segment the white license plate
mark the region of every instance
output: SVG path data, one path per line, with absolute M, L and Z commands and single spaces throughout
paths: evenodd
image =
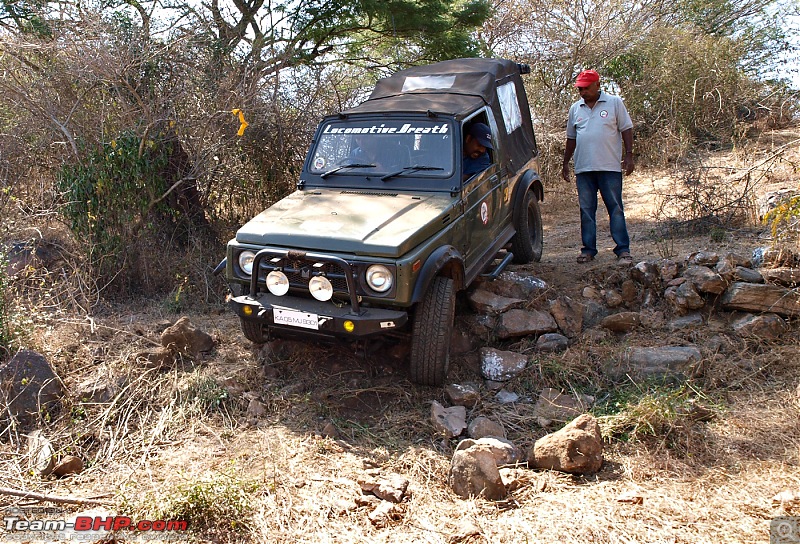
M 317 314 L 301 312 L 298 311 L 274 308 L 273 311 L 273 318 L 275 324 L 318 330 L 319 328 L 319 318 Z

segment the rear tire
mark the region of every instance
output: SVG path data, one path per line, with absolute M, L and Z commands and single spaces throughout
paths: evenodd
M 537 198 L 533 191 L 528 191 L 525 196 L 524 206 L 521 215 L 516 222 L 516 233 L 512 239 L 512 251 L 514 255 L 513 262 L 517 264 L 526 264 L 540 261 L 543 253 L 543 229 L 540 209 Z
M 425 295 L 418 305 L 414 319 L 410 360 L 410 376 L 412 381 L 420 385 L 435 386 L 442 386 L 446 379 L 449 367 L 449 353 L 455 313 L 456 296 L 453 279 L 440 276 L 434 278 Z
M 266 343 L 269 339 L 269 335 L 265 332 L 265 328 L 262 322 L 240 318 L 241 328 L 245 337 L 253 343 L 260 344 Z

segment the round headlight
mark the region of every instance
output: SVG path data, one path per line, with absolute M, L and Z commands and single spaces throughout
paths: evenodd
M 267 287 L 270 292 L 271 293 L 276 296 L 283 296 L 289 291 L 289 281 L 286 275 L 282 271 L 274 270 L 267 275 L 266 282 Z
M 375 291 L 382 293 L 388 291 L 393 286 L 393 277 L 391 272 L 385 265 L 371 265 L 366 272 L 366 280 L 369 287 Z
M 313 276 L 309 283 L 309 290 L 314 298 L 320 301 L 326 301 L 331 299 L 333 295 L 333 287 L 330 281 L 324 276 Z
M 238 260 L 241 270 L 248 275 L 252 275 L 252 269 L 255 253 L 251 251 L 244 251 L 239 254 Z

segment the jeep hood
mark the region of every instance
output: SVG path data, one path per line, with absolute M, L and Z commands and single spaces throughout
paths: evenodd
M 330 252 L 398 258 L 452 222 L 457 199 L 448 194 L 438 193 L 405 194 L 382 191 L 327 189 L 296 191 L 261 213 L 246 224 L 236 233 L 236 240 L 241 243 L 322 252 Z

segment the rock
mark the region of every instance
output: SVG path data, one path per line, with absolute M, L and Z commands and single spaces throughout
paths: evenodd
M 166 348 L 191 355 L 193 357 L 197 357 L 203 352 L 209 351 L 214 348 L 215 343 L 212 337 L 194 326 L 187 316 L 183 316 L 175 324 L 165 330 L 161 336 L 161 344 Z
M 54 467 L 52 473 L 58 477 L 63 477 L 70 474 L 80 474 L 84 469 L 84 463 L 80 458 L 72 455 L 67 455 Z
M 257 398 L 252 398 L 249 403 L 246 412 L 247 417 L 254 418 L 259 418 L 263 417 L 267 414 L 267 410 L 263 403 L 256 399 Z
M 409 480 L 403 476 L 398 474 L 392 474 L 389 478 L 385 478 L 376 480 L 370 479 L 359 480 L 358 482 L 362 492 L 372 494 L 381 499 L 393 503 L 398 503 L 402 502 L 406 495 L 409 484 Z
M 581 333 L 583 326 L 585 306 L 582 304 L 566 296 L 561 295 L 549 303 L 549 309 L 558 327 L 567 337 L 572 338 L 577 336 Z
M 55 452 L 51 443 L 44 435 L 42 431 L 37 429 L 28 435 L 27 446 L 27 453 L 29 470 L 37 474 L 41 477 L 51 474 L 55 465 Z
M 800 282 L 800 268 L 782 267 L 777 268 L 764 268 L 760 269 L 760 274 L 766 282 L 776 283 L 784 286 L 791 287 L 797 286 Z
M 560 352 L 566 350 L 569 346 L 569 341 L 567 337 L 557 333 L 548 333 L 538 337 L 536 344 L 536 350 L 542 352 Z
M 681 376 L 690 376 L 694 373 L 691 365 L 700 361 L 702 357 L 700 350 L 694 346 L 666 346 L 655 348 L 630 348 L 623 357 L 624 365 L 621 375 L 630 375 L 642 379 L 651 379 L 662 381 L 675 379 L 679 380 Z
M 483 437 L 479 439 L 467 439 L 460 441 L 455 451 L 468 449 L 476 445 L 487 446 L 491 451 L 493 455 L 495 463 L 498 466 L 518 464 L 523 458 L 522 452 L 515 444 L 503 437 L 492 436 L 490 437 Z
M 496 317 L 483 314 L 471 316 L 467 319 L 467 321 L 470 333 L 474 336 L 480 338 L 486 338 L 493 334 L 496 324 Z
M 739 266 L 734 269 L 731 279 L 731 282 L 743 282 L 760 284 L 764 282 L 764 278 L 761 273 L 753 269 Z
M 727 282 L 716 272 L 705 266 L 692 266 L 684 270 L 683 277 L 692 283 L 699 292 L 703 293 L 722 294 L 727 286 Z
M 607 308 L 603 305 L 590 300 L 584 305 L 583 322 L 584 328 L 590 328 L 600 323 L 608 314 Z
M 11 416 L 17 420 L 24 430 L 35 425 L 40 417 L 56 407 L 64 392 L 61 382 L 44 356 L 34 351 L 28 350 L 22 350 L 17 353 L 7 362 L 0 366 L 0 393 L 5 395 L 5 401 L 0 406 L 5 406 Z
M 633 280 L 628 279 L 622 282 L 621 289 L 621 295 L 625 303 L 629 305 L 634 304 L 639 298 L 639 290 L 636 284 Z
M 521 399 L 516 393 L 503 389 L 502 389 L 496 393 L 495 398 L 498 403 L 503 404 L 509 404 L 517 402 Z
M 499 314 L 511 309 L 521 307 L 525 302 L 524 300 L 502 296 L 484 289 L 478 288 L 469 293 L 468 300 L 474 311 L 485 314 Z
M 684 316 L 679 317 L 671 321 L 667 327 L 669 331 L 674 331 L 690 328 L 700 327 L 704 324 L 702 316 L 698 313 L 691 313 Z
M 531 275 L 510 271 L 503 271 L 495 281 L 482 282 L 481 288 L 505 297 L 526 301 L 534 299 L 540 293 L 546 290 L 548 286 L 543 280 Z
M 165 347 L 159 347 L 138 352 L 135 356 L 136 363 L 146 368 L 161 368 L 172 365 L 175 360 L 175 354 L 169 349 Z
M 481 375 L 488 380 L 499 382 L 507 381 L 517 376 L 526 368 L 528 361 L 527 356 L 514 352 L 498 350 L 494 348 L 485 347 L 480 350 L 481 356 Z
M 476 388 L 470 385 L 454 384 L 449 384 L 445 386 L 445 394 L 452 405 L 463 406 L 469 408 L 476 406 L 480 399 L 480 393 Z
M 499 472 L 492 447 L 486 444 L 479 444 L 475 443 L 464 449 L 457 449 L 454 453 L 449 471 L 448 480 L 449 485 L 458 496 L 465 499 L 478 496 L 491 500 L 499 500 L 506 497 L 507 491 Z
M 604 298 L 606 306 L 610 308 L 616 308 L 622 305 L 624 301 L 620 293 L 613 289 L 609 289 L 604 292 Z
M 637 312 L 622 312 L 620 313 L 610 315 L 603 319 L 601 325 L 607 329 L 617 333 L 627 333 L 640 326 L 642 322 L 641 315 Z
M 117 387 L 110 377 L 108 368 L 104 368 L 79 383 L 74 389 L 74 397 L 78 402 L 85 403 L 109 403 L 117 393 Z
M 339 430 L 333 422 L 328 421 L 324 426 L 321 431 L 321 435 L 326 438 L 337 439 L 340 435 Z
M 679 271 L 677 263 L 671 260 L 667 259 L 659 259 L 655 264 L 659 274 L 661 281 L 665 283 L 673 279 L 677 276 Z
M 603 448 L 600 428 L 595 418 L 587 414 L 583 414 L 575 419 L 559 431 L 545 436 L 536 441 L 528 456 L 529 467 L 554 470 L 577 474 L 593 473 L 599 471 L 603 462 Z
M 403 516 L 404 510 L 400 505 L 385 501 L 381 501 L 373 511 L 368 514 L 369 521 L 377 528 L 384 528 L 390 526 L 392 523 L 401 521 Z
M 687 281 L 676 287 L 671 293 L 672 286 L 665 291 L 665 298 L 671 302 L 679 309 L 683 311 L 700 309 L 705 305 L 705 301 L 697 292 L 692 282 Z
M 498 317 L 497 332 L 498 337 L 502 339 L 532 335 L 537 335 L 549 332 L 555 332 L 558 327 L 551 314 L 536 310 L 511 309 Z
M 733 322 L 732 326 L 735 332 L 743 337 L 766 339 L 775 339 L 779 337 L 788 330 L 788 326 L 782 318 L 775 314 L 765 314 L 756 316 L 748 314 L 739 318 Z
M 710 266 L 716 265 L 720 259 L 720 255 L 714 252 L 700 251 L 692 254 L 687 258 L 687 262 L 691 265 Z
M 768 312 L 778 314 L 785 317 L 800 316 L 800 293 L 794 290 L 779 286 L 766 284 L 761 285 L 739 282 L 734 282 L 722 296 L 721 301 L 723 308 L 730 310 L 741 310 L 747 312 Z
M 649 287 L 657 283 L 660 278 L 660 272 L 655 264 L 644 261 L 638 263 L 630 269 L 631 278 L 646 287 Z
M 466 428 L 466 408 L 463 406 L 457 406 L 446 408 L 434 400 L 432 403 L 431 418 L 434 429 L 438 432 L 444 434 L 446 438 L 452 438 L 460 435 Z
M 574 418 L 586 411 L 594 400 L 593 398 L 587 395 L 581 395 L 576 398 L 570 395 L 564 394 L 557 390 L 552 388 L 544 388 L 540 393 L 534 408 L 533 413 L 534 417 L 541 418 L 562 423 Z
M 506 438 L 506 433 L 504 427 L 499 423 L 485 416 L 481 416 L 474 419 L 468 426 L 468 436 L 476 440 L 486 437 L 497 437 Z
M 602 300 L 602 296 L 599 290 L 592 286 L 585 286 L 582 291 L 582 297 L 591 300 L 598 302 Z

